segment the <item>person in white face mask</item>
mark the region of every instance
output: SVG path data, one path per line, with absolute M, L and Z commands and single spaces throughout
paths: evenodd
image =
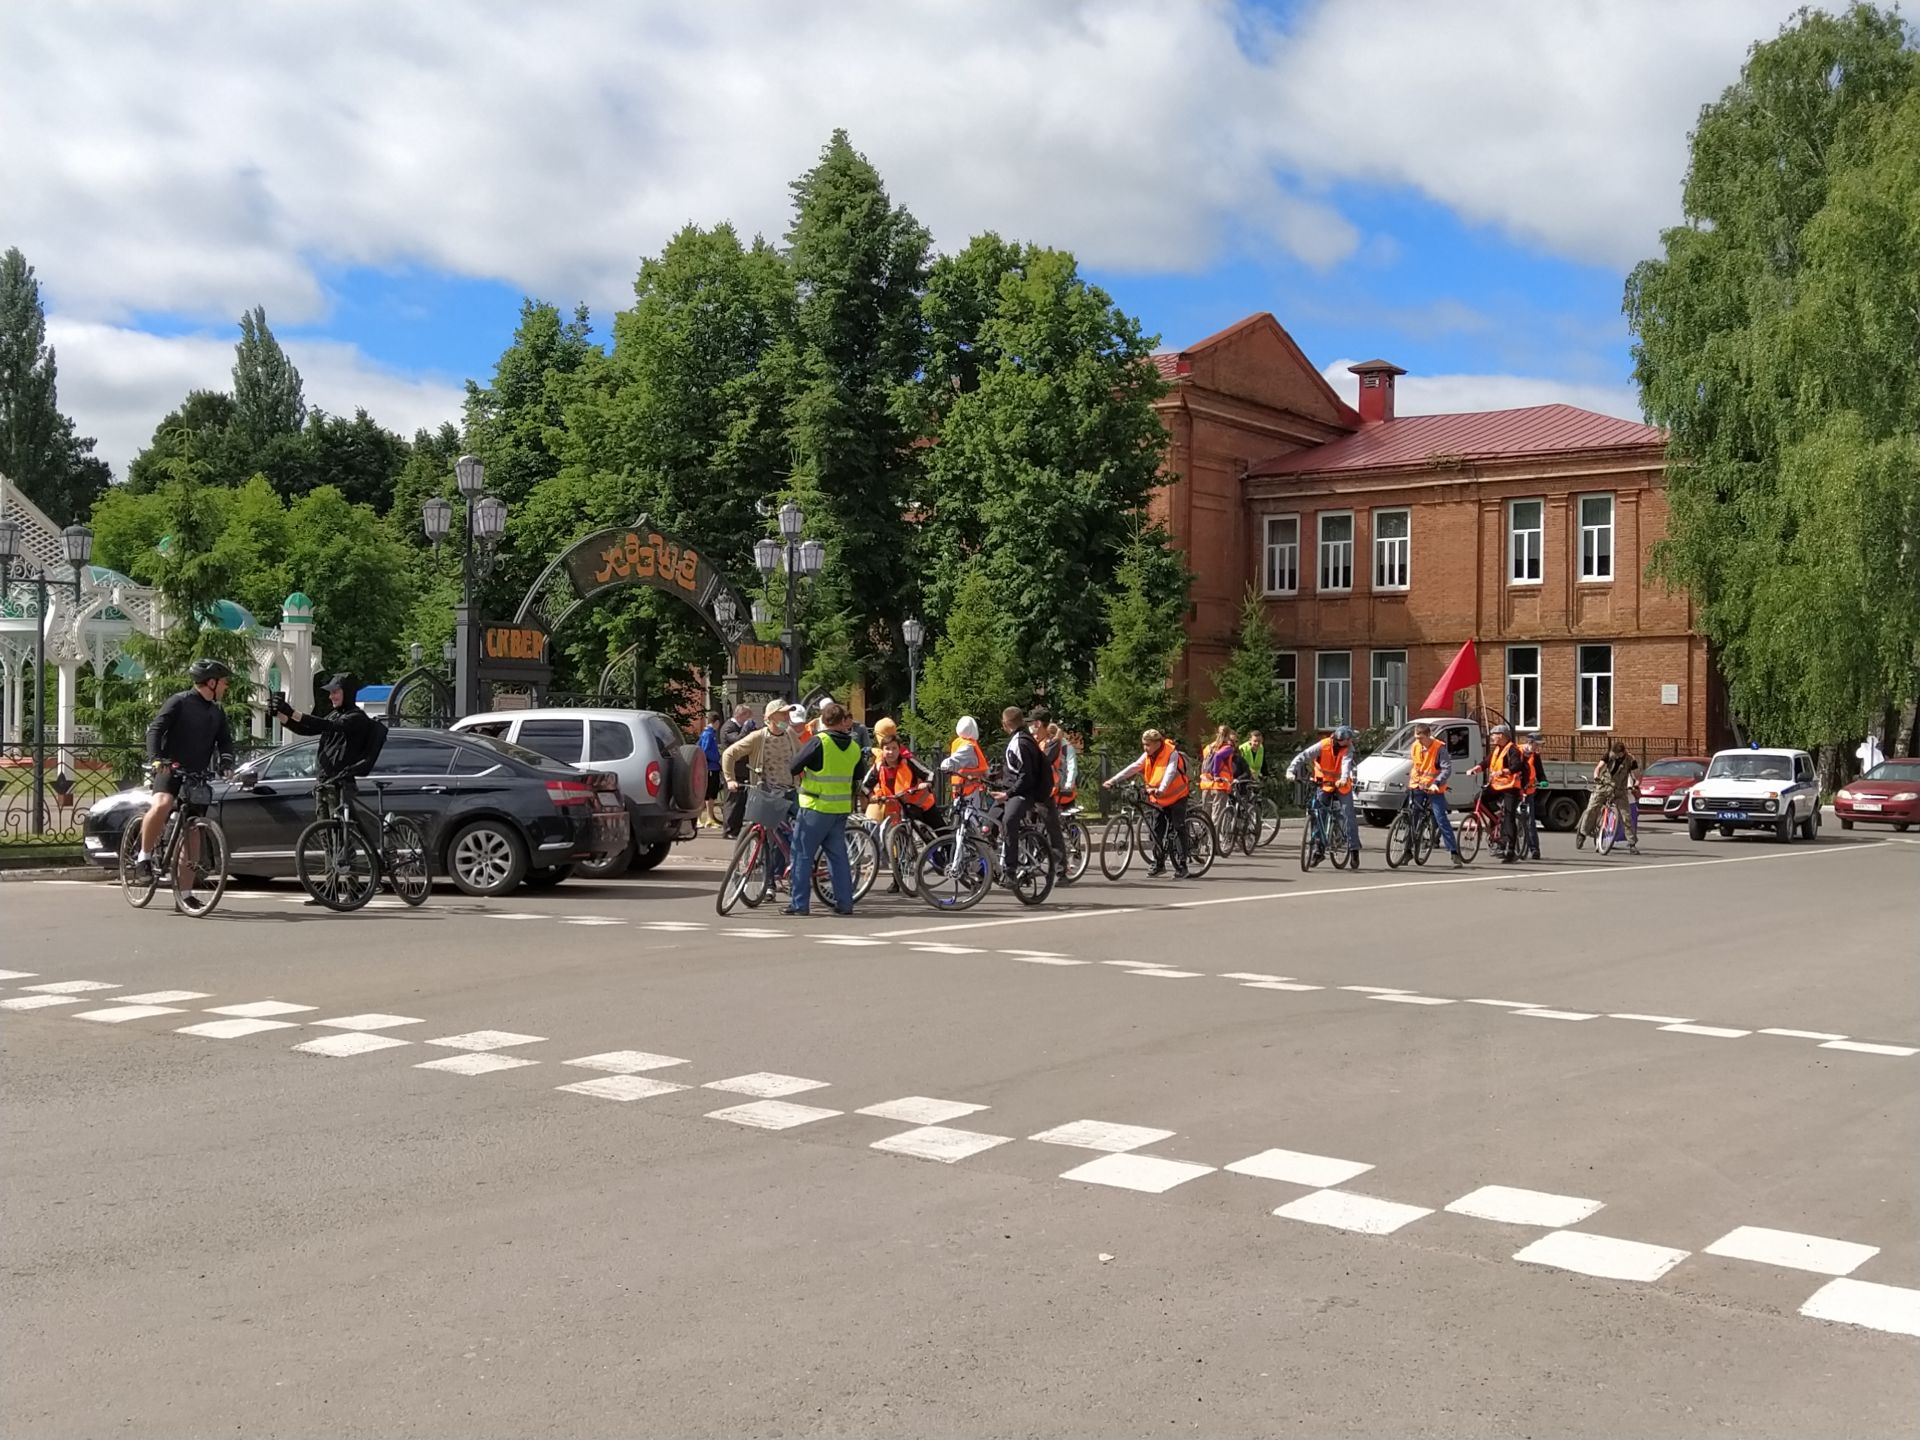
M 799 747 L 790 726 L 788 706 L 782 701 L 770 701 L 764 709 L 765 726 L 743 736 L 721 754 L 721 770 L 727 777 L 728 790 L 739 790 L 742 782 L 734 778 L 736 765 L 743 760 L 749 763 L 753 783 L 792 794 L 795 783 L 791 773 L 792 760 Z

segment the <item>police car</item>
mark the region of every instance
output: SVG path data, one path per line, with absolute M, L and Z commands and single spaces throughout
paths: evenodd
M 1812 756 L 1803 750 L 1754 747 L 1719 751 L 1712 757 L 1705 775 L 1688 793 L 1685 812 L 1691 840 L 1703 841 L 1711 828 L 1726 837 L 1741 829 L 1766 829 L 1782 842 L 1816 839 L 1821 819 L 1820 795 Z

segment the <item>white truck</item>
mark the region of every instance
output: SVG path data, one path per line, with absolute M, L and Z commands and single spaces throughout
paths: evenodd
M 1354 795 L 1356 807 L 1374 826 L 1387 826 L 1406 803 L 1413 726 L 1410 722 L 1356 765 Z M 1457 716 L 1423 717 L 1422 722 L 1432 726 L 1434 735 L 1447 745 L 1453 769 L 1448 785 L 1449 809 L 1471 809 L 1485 778 L 1467 773 L 1474 766 L 1484 764 L 1487 751 L 1487 735 L 1476 720 Z M 1541 827 L 1561 832 L 1574 829 L 1593 789 L 1592 762 L 1570 762 L 1543 760 L 1543 780 L 1536 797 L 1536 813 Z

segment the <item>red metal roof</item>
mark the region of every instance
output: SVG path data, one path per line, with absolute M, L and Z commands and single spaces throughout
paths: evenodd
M 1151 357 L 1159 374 L 1163 379 L 1174 380 L 1183 372 L 1183 355 L 1178 352 L 1158 352 Z
M 1407 467 L 1438 459 L 1476 460 L 1507 459 L 1565 453 L 1665 447 L 1666 435 L 1656 428 L 1560 403 L 1506 410 L 1410 416 L 1370 425 L 1349 436 L 1252 465 L 1249 477 Z

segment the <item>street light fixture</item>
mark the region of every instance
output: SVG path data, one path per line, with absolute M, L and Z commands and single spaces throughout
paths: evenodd
M 34 724 L 34 772 L 31 822 L 34 835 L 45 834 L 46 727 L 45 722 L 45 643 L 50 590 L 71 588 L 77 609 L 82 597 L 81 569 L 90 562 L 94 538 L 91 528 L 80 524 L 68 525 L 62 532 L 62 551 L 73 575 L 67 580 L 50 579 L 44 566 L 29 567 L 20 550 L 20 527 L 16 521 L 0 520 L 0 595 L 4 593 L 14 578 L 16 565 L 22 584 L 31 584 L 36 593 Z
M 730 631 L 738 615 L 738 607 L 732 595 L 722 590 L 715 598 L 713 604 L 714 615 L 723 630 Z
M 795 502 L 788 501 L 778 509 L 777 518 L 780 538 L 766 537 L 754 543 L 754 565 L 767 582 L 776 572 L 784 570 L 786 577 L 784 619 L 781 642 L 789 676 L 789 699 L 798 699 L 800 657 L 794 625 L 794 616 L 799 578 L 817 575 L 824 566 L 826 553 L 824 544 L 817 540 L 801 540 L 805 525 L 805 514 Z M 766 623 L 767 607 L 756 600 L 753 612 L 755 623 Z
M 902 622 L 903 637 L 908 650 L 909 668 L 909 710 L 917 713 L 917 673 L 919 653 L 925 638 L 925 627 L 918 618 L 910 617 Z
M 494 553 L 506 527 L 507 506 L 499 498 L 484 494 L 485 468 L 480 458 L 467 453 L 455 462 L 456 487 L 464 502 L 466 522 L 461 537 L 462 579 L 461 602 L 456 611 L 456 638 L 446 657 L 454 672 L 455 718 L 476 712 L 480 707 L 480 686 L 478 673 L 480 626 L 474 621 L 474 593 L 476 582 L 491 570 Z M 445 497 L 434 496 L 422 504 L 422 530 L 436 551 L 451 532 L 454 507 Z

